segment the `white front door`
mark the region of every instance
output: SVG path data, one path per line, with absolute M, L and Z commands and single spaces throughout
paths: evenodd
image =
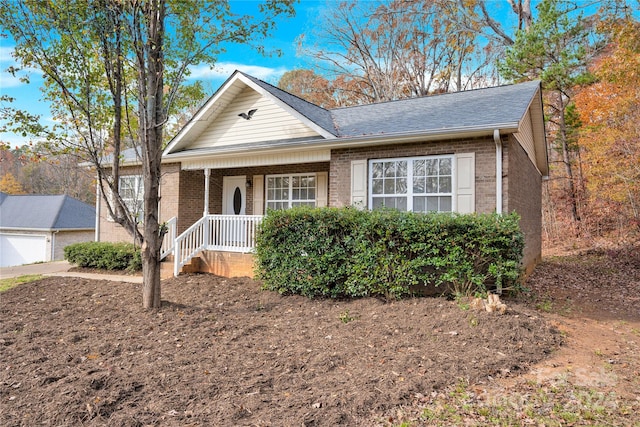
M 223 177 L 223 194 L 222 213 L 225 215 L 245 215 L 246 195 L 246 176 L 236 176 L 232 177 Z

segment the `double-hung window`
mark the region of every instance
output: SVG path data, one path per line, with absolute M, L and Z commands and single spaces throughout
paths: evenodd
M 267 197 L 266 204 L 267 210 L 273 210 L 286 209 L 297 206 L 316 206 L 317 179 L 316 174 L 291 174 L 289 175 L 268 175 L 266 178 L 266 193 Z
M 391 159 L 370 160 L 369 169 L 370 206 L 372 209 L 386 207 L 404 211 L 425 212 L 449 212 L 453 211 L 454 165 L 454 155 L 444 155 L 442 156 L 433 156 Z
M 119 177 L 119 193 L 127 209 L 138 222 L 142 222 L 143 218 L 143 209 L 144 205 L 143 202 L 144 188 L 142 176 L 138 175 L 129 175 Z

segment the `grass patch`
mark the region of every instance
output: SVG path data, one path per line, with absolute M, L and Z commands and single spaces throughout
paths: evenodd
M 32 275 L 24 275 L 12 278 L 0 279 L 0 292 L 3 292 L 7 290 L 22 284 L 31 282 L 39 280 L 43 278 L 43 276 L 39 274 L 34 274 Z
M 639 409 L 637 403 L 623 400 L 613 392 L 602 392 L 592 388 L 575 386 L 567 383 L 526 385 L 520 391 L 498 396 L 480 396 L 465 387 L 465 383 L 460 383 L 446 392 L 436 393 L 417 416 L 406 414 L 390 425 L 397 426 L 415 426 L 427 424 L 437 426 L 487 426 L 541 425 L 562 427 L 568 425 L 600 425 L 604 426 L 631 425 L 629 416 Z

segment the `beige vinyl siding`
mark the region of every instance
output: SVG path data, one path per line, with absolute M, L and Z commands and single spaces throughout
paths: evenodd
M 197 140 L 193 142 L 189 148 L 193 149 L 251 143 L 269 140 L 283 140 L 295 138 L 315 137 L 319 134 L 311 129 L 271 100 L 262 96 L 251 88 L 247 87 L 236 97 L 232 104 L 225 109 L 208 128 L 204 130 Z M 258 109 L 249 121 L 237 115 L 253 109 Z
M 242 167 L 268 166 L 301 163 L 309 163 L 328 162 L 331 157 L 330 149 L 308 150 L 284 151 L 273 153 L 254 153 L 250 152 L 236 153 L 223 157 L 209 158 L 200 157 L 183 161 L 182 166 L 182 170 L 195 170 L 208 168 L 215 169 Z
M 515 133 L 514 136 L 522 146 L 534 165 L 536 163 L 536 159 L 533 130 L 531 113 L 528 109 L 521 123 L 521 126 L 519 132 Z

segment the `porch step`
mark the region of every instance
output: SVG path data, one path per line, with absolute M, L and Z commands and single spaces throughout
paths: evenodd
M 189 262 L 189 263 L 184 265 L 181 270 L 181 273 L 197 273 L 202 272 L 202 260 L 200 256 L 194 256 Z

